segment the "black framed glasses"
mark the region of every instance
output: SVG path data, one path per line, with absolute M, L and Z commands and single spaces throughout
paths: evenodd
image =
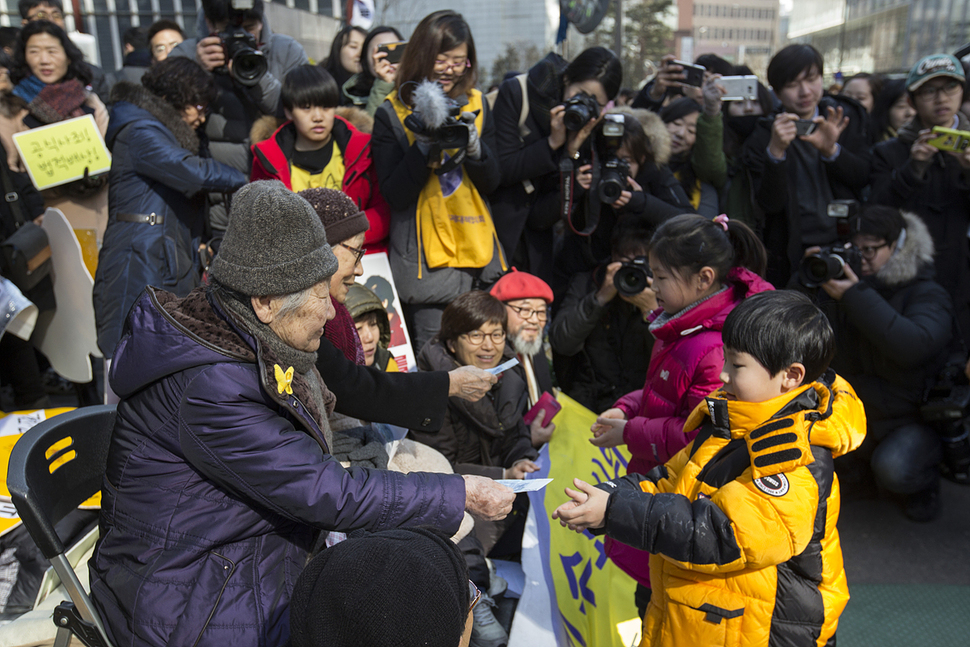
M 508 304 L 505 305 L 515 311 L 518 316 L 524 320 L 528 320 L 535 316 L 540 323 L 545 322 L 548 318 L 548 308 L 536 309 Z
M 890 245 L 887 241 L 882 244 L 873 246 L 865 246 L 857 247 L 862 257 L 866 260 L 873 260 L 877 254 L 879 250 Z
M 350 251 L 355 255 L 355 259 L 354 266 L 361 262 L 362 258 L 365 254 L 365 250 L 360 248 L 356 248 L 341 242 L 339 245 Z
M 924 85 L 914 91 L 914 94 L 921 99 L 933 99 L 941 93 L 945 96 L 954 96 L 958 90 L 962 89 L 962 84 L 955 80 L 951 80 L 947 82 L 936 86 Z

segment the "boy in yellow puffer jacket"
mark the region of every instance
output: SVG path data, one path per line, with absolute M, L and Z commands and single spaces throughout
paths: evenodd
M 833 333 L 824 315 L 803 294 L 771 290 L 745 299 L 726 319 L 722 333 L 725 355 L 723 388 L 710 395 L 690 415 L 684 430 L 700 429 L 696 439 L 667 463 L 644 476 L 634 475 L 593 486 L 575 478 L 577 490 L 565 489 L 571 499 L 552 514 L 572 530 L 597 529 L 624 543 L 650 552 L 652 591 L 640 646 L 763 646 L 778 644 L 809 647 L 833 644 L 838 619 L 849 598 L 836 524 L 841 503 L 832 459 L 857 448 L 866 435 L 864 408 L 849 384 L 827 369 L 835 350 Z

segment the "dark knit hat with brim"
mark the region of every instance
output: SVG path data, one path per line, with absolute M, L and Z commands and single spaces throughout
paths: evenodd
M 427 647 L 457 647 L 464 629 L 470 603 L 467 567 L 461 553 L 445 534 L 431 526 L 356 534 L 315 556 L 297 580 L 290 603 L 291 647 L 372 647 L 386 645 L 419 645 Z
M 327 232 L 309 203 L 276 180 L 253 182 L 240 189 L 232 198 L 228 227 L 217 255 L 210 267 L 210 274 L 217 282 L 246 296 L 272 296 L 294 294 L 332 277 L 339 264 L 327 240 Z
M 369 224 L 365 213 L 354 202 L 350 197 L 338 190 L 321 188 L 312 188 L 301 191 L 297 194 L 307 200 L 316 212 L 326 229 L 328 242 L 332 247 L 368 230 Z

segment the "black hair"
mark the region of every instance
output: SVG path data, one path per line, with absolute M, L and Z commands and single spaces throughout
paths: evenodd
M 153 22 L 148 29 L 146 36 L 149 46 L 152 39 L 160 32 L 166 30 L 172 30 L 178 32 L 184 40 L 185 34 L 182 28 L 177 22 L 170 20 L 163 19 Z
M 692 164 L 690 162 L 690 150 L 670 160 L 669 164 L 677 179 L 687 196 L 692 197 L 697 190 L 697 177 Z M 702 109 L 699 103 L 688 97 L 682 97 L 674 100 L 662 109 L 659 114 L 665 125 L 695 113 L 700 113 Z
M 63 14 L 63 5 L 61 0 L 19 0 L 18 5 L 18 9 L 22 19 L 26 20 L 28 16 L 29 11 L 38 6 L 45 5 L 53 7 Z
M 437 338 L 444 343 L 456 340 L 459 336 L 476 330 L 486 323 L 500 323 L 503 329 L 507 329 L 507 311 L 505 305 L 499 300 L 487 292 L 479 290 L 473 290 L 460 295 L 450 302 L 442 313 L 440 331 Z
M 16 48 L 16 44 L 19 31 L 18 27 L 5 26 L 0 28 L 0 49 L 9 47 L 12 51 Z
M 770 91 L 759 79 L 757 86 L 757 101 L 765 116 L 772 114 L 775 103 Z M 732 75 L 742 75 L 755 76 L 755 73 L 746 65 L 736 65 L 732 71 Z
M 734 308 L 725 320 L 722 331 L 724 349 L 750 354 L 772 377 L 796 362 L 805 366 L 805 374 L 802 384 L 814 382 L 827 370 L 836 352 L 834 332 L 826 316 L 806 295 L 790 290 L 770 290 L 746 298 Z
M 720 74 L 725 77 L 733 74 L 733 65 L 729 62 L 721 57 L 713 53 L 705 53 L 697 57 L 693 63 L 703 66 L 708 72 Z
M 65 51 L 68 61 L 68 69 L 62 80 L 78 79 L 83 85 L 89 85 L 92 80 L 92 74 L 89 66 L 85 64 L 83 54 L 80 50 L 68 37 L 65 31 L 56 24 L 46 20 L 37 20 L 29 22 L 21 28 L 14 55 L 14 64 L 10 71 L 11 81 L 15 84 L 33 74 L 25 58 L 26 45 L 30 38 L 38 34 L 45 33 L 58 39 Z
M 217 93 L 213 77 L 191 58 L 181 57 L 168 57 L 164 61 L 160 61 L 151 66 L 142 77 L 141 83 L 150 92 L 160 97 L 177 110 L 181 110 L 189 106 L 211 106 L 215 101 Z
M 880 138 L 887 132 L 890 127 L 890 111 L 898 99 L 907 93 L 906 84 L 905 79 L 891 79 L 884 82 L 880 91 L 875 98 L 872 114 L 872 119 L 875 126 L 875 130 L 876 136 Z
M 329 72 L 321 67 L 308 64 L 304 64 L 289 71 L 284 78 L 280 95 L 282 105 L 286 109 L 318 107 L 329 108 L 336 108 L 340 102 L 340 92 L 336 82 Z
M 850 229 L 854 235 L 861 234 L 884 240 L 887 244 L 891 244 L 897 240 L 901 232 L 906 227 L 906 222 L 899 210 L 893 207 L 877 205 L 872 205 L 864 207 L 861 212 L 850 221 Z
M 774 55 L 770 61 L 767 70 L 767 77 L 769 84 L 776 93 L 780 91 L 789 83 L 793 81 L 801 74 L 815 68 L 820 75 L 824 75 L 823 58 L 820 52 L 812 46 L 807 44 L 792 44 L 784 48 Z
M 148 42 L 146 30 L 140 27 L 129 27 L 123 34 L 122 40 L 125 45 L 129 45 L 136 50 L 143 50 L 148 48 Z
M 844 94 L 845 89 L 850 82 L 858 80 L 866 81 L 869 85 L 871 94 L 874 100 L 881 90 L 884 82 L 882 75 L 878 74 L 862 73 L 858 73 L 845 79 L 839 94 Z
M 405 39 L 395 27 L 383 25 L 375 27 L 368 33 L 361 46 L 361 71 L 358 75 L 357 81 L 349 92 L 357 96 L 366 97 L 370 92 L 376 77 L 371 71 L 368 51 L 374 38 L 379 35 L 389 33 L 393 33 L 399 42 Z
M 665 124 L 670 123 L 694 113 L 700 113 L 702 109 L 701 105 L 691 98 L 683 97 L 671 102 L 660 111 L 659 115 Z
M 263 4 L 262 0 L 253 0 L 253 8 L 245 10 L 237 10 L 232 7 L 231 0 L 201 0 L 202 7 L 205 18 L 214 25 L 222 22 L 227 21 L 232 25 L 240 26 L 243 21 L 253 19 L 263 21 Z
M 647 163 L 655 163 L 655 155 L 652 144 L 641 123 L 629 107 L 623 106 L 609 110 L 610 114 L 622 115 L 624 120 L 624 132 L 620 146 L 625 146 L 635 162 L 641 166 Z M 605 146 L 600 136 L 601 126 L 596 139 L 599 153 L 606 154 Z
M 730 220 L 726 232 L 722 225 L 697 214 L 682 214 L 663 222 L 657 229 L 650 242 L 649 253 L 664 267 L 684 278 L 692 276 L 706 266 L 714 269 L 718 281 L 724 283 L 733 267 L 744 267 L 763 277 L 767 261 L 767 254 L 760 240 L 749 227 L 739 220 Z
M 619 93 L 622 81 L 622 65 L 616 55 L 611 51 L 603 47 L 592 47 L 581 52 L 566 68 L 563 73 L 563 85 L 591 80 L 598 80 L 602 85 L 608 100 L 613 100 Z
M 327 59 L 319 65 L 329 72 L 334 79 L 344 78 L 348 78 L 353 72 L 349 70 L 344 70 L 341 63 L 341 58 L 340 54 L 342 49 L 349 39 L 351 33 L 355 31 L 359 33 L 366 38 L 369 32 L 358 26 L 347 25 L 338 31 L 331 44 L 330 54 Z
M 628 214 L 620 216 L 613 229 L 611 237 L 611 254 L 613 259 L 642 257 L 647 255 L 654 229 L 645 219 Z

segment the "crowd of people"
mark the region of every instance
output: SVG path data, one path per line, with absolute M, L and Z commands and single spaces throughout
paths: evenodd
M 447 9 L 427 15 L 407 38 L 393 26 L 340 29 L 326 60 L 313 64 L 295 38 L 272 31 L 259 0 L 240 10 L 227 0 L 204 0 L 195 39 L 170 19 L 126 31 L 124 66 L 107 74 L 87 61 L 65 28 L 61 0 L 20 0 L 23 24 L 0 56 L 0 163 L 7 199 L 0 207 L 5 241 L 41 220 L 46 207 L 99 201 L 106 215 L 92 294 L 98 345 L 105 358 L 104 399 L 119 406 L 102 493 L 101 538 L 90 564 L 92 598 L 114 644 L 372 645 L 423 634 L 433 645 L 499 647 L 509 640 L 493 601 L 505 587 L 489 560 L 518 557 L 529 500 L 496 481 L 528 478 L 557 430 L 547 399 L 559 390 L 597 414 L 588 442 L 630 451 L 629 476 L 594 487 L 578 480 L 554 516 L 571 529 L 607 534 L 606 554 L 637 582 L 636 601 L 649 645 L 723 644 L 744 618 L 761 643 L 820 644 L 833 637 L 847 597 L 836 528 L 839 495 L 895 497 L 910 520 L 928 522 L 939 513 L 941 475 L 966 482 L 970 459 L 960 403 L 947 418 L 929 398 L 963 381 L 970 331 L 970 117 L 964 104 L 967 70 L 944 52 L 922 58 L 903 79 L 858 73 L 833 92 L 825 90 L 826 61 L 811 45 L 789 45 L 776 53 L 752 93 L 728 98 L 724 79 L 753 72 L 708 53 L 688 65 L 670 54 L 642 90 L 623 88 L 622 64 L 611 50 L 594 46 L 567 60 L 555 52 L 483 94 L 474 37 L 463 16 Z M 110 171 L 38 193 L 23 170 L 11 134 L 90 114 L 112 154 Z M 0 372 L 18 410 L 49 407 L 41 357 L 26 339 L 0 337 Z M 393 311 L 390 296 L 358 283 L 365 255 L 386 252 L 403 313 Z M 389 348 L 400 316 L 408 329 L 418 371 L 404 373 Z M 50 275 L 18 288 L 43 311 L 55 309 Z M 359 632 L 359 615 L 379 606 L 400 613 Z M 81 405 L 101 401 L 92 384 L 78 390 Z M 425 623 L 419 605 L 440 606 Z M 382 561 L 399 549 L 409 563 Z

